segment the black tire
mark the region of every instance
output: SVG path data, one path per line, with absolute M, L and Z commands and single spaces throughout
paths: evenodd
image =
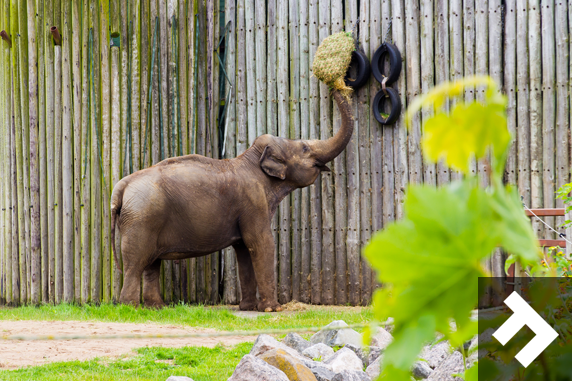
M 373 101 L 372 108 L 373 106 L 374 115 L 377 121 L 383 125 L 390 125 L 395 123 L 399 117 L 401 113 L 402 104 L 398 92 L 393 88 L 386 88 L 388 95 L 386 95 L 382 89 L 376 95 Z M 391 104 L 391 112 L 387 118 L 383 118 L 380 112 L 381 108 L 389 97 Z
M 354 89 L 358 89 L 364 86 L 367 82 L 370 76 L 371 72 L 371 66 L 369 61 L 367 57 L 364 52 L 357 50 L 353 50 L 351 62 L 345 77 L 345 82 L 347 86 L 350 86 Z M 348 78 L 349 72 L 351 67 L 357 67 L 357 74 L 355 80 L 351 80 Z
M 398 78 L 402 69 L 402 58 L 398 49 L 395 45 L 388 43 L 383 43 L 376 51 L 373 56 L 371 63 L 371 67 L 373 74 L 377 81 L 381 83 L 386 76 L 387 78 L 386 86 L 395 82 Z M 389 55 L 390 71 L 387 75 L 383 72 L 384 60 L 385 55 Z

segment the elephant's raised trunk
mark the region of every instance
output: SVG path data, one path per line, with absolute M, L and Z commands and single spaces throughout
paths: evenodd
M 332 137 L 326 140 L 320 140 L 315 142 L 315 146 L 316 158 L 324 164 L 329 162 L 339 155 L 344 150 L 352 136 L 354 126 L 354 122 L 350 102 L 342 96 L 338 91 L 334 90 L 332 94 L 337 104 L 341 114 L 342 124 L 338 132 Z

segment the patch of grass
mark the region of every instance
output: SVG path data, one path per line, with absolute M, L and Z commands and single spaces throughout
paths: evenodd
M 0 380 L 35 380 L 40 381 L 73 380 L 152 380 L 163 381 L 174 375 L 191 377 L 194 381 L 221 381 L 226 380 L 230 377 L 241 358 L 251 350 L 253 343 L 243 343 L 236 346 L 227 348 L 219 346 L 213 348 L 201 347 L 168 348 L 158 347 L 138 348 L 136 356 L 113 360 L 103 359 L 96 359 L 88 361 L 76 361 L 62 362 L 10 371 L 0 371 Z
M 254 318 L 248 318 L 235 316 L 230 309 L 223 307 L 211 307 L 181 304 L 157 310 L 131 306 L 107 304 L 78 306 L 70 304 L 50 305 L 46 304 L 38 306 L 26 306 L 14 308 L 0 308 L 0 320 L 41 320 L 45 321 L 66 320 L 136 323 L 151 323 L 170 324 L 218 329 L 227 331 L 246 330 L 302 328 L 316 326 L 323 326 L 330 323 L 334 320 L 343 320 L 349 324 L 355 324 L 368 323 L 374 317 L 371 308 L 352 309 L 324 308 L 282 313 L 264 314 Z

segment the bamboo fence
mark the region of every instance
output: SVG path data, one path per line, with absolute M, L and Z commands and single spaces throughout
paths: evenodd
M 197 0 L 54 0 L 0 0 L 0 30 L 7 31 L 0 50 L 0 304 L 10 305 L 65 302 L 88 303 L 116 302 L 123 282 L 112 260 L 110 233 L 109 197 L 114 184 L 126 175 L 172 156 L 195 153 L 218 158 L 231 158 L 244 152 L 258 135 L 267 133 L 293 139 L 327 139 L 340 128 L 339 112 L 325 86 L 312 76 L 311 63 L 321 40 L 333 33 L 356 26 L 358 47 L 370 58 L 384 40 L 395 43 L 403 56 L 403 70 L 395 86 L 405 107 L 417 96 L 440 82 L 474 74 L 490 74 L 508 95 L 507 121 L 513 140 L 504 179 L 517 185 L 525 203 L 532 207 L 562 207 L 554 198 L 555 189 L 570 180 L 571 4 L 541 0 L 321 0 Z M 371 101 L 381 86 L 373 78 L 354 95 L 355 130 L 349 145 L 311 187 L 295 191 L 281 203 L 272 224 L 276 243 L 277 297 L 282 304 L 292 300 L 322 304 L 368 304 L 378 283 L 360 253 L 372 234 L 403 215 L 403 197 L 408 183 L 446 184 L 460 175 L 441 164 L 425 163 L 420 147 L 423 120 L 432 115 L 427 109 L 415 116 L 408 132 L 401 117 L 394 126 L 382 126 L 374 119 Z M 240 293 L 234 249 L 230 248 L 204 257 L 162 263 L 161 291 L 166 302 L 213 303 L 239 303 Z M 497 251 L 485 265 L 495 276 L 503 276 L 503 253 Z M 483 88 L 466 89 L 465 100 L 483 99 Z M 470 168 L 486 182 L 485 162 L 474 162 Z M 540 238 L 550 238 L 540 223 L 533 223 Z M 563 217 L 547 218 L 549 224 L 562 224 Z

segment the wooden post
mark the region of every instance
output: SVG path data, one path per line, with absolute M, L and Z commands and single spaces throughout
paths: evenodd
M 427 93 L 435 84 L 435 70 L 434 31 L 434 9 L 432 0 L 422 0 L 419 18 L 420 28 L 420 37 L 421 41 L 420 45 L 421 67 L 421 93 Z M 436 165 L 423 160 L 423 180 L 425 184 L 436 185 Z M 423 108 L 421 113 L 423 122 L 429 118 L 432 114 L 430 108 Z
M 435 65 L 435 83 L 437 84 L 448 81 L 450 76 L 450 47 L 449 43 L 450 39 L 449 28 L 450 24 L 449 15 L 449 5 L 447 0 L 438 0 L 436 4 L 435 13 L 435 52 L 436 56 Z M 437 185 L 441 186 L 449 183 L 450 177 L 449 168 L 441 161 L 437 163 Z
M 41 241 L 40 218 L 40 191 L 39 166 L 38 113 L 38 72 L 36 48 L 36 40 L 35 7 L 34 0 L 28 0 L 27 4 L 28 28 L 28 46 L 29 50 L 28 54 L 29 76 L 29 119 L 30 149 L 30 195 L 31 201 L 30 210 L 31 228 L 30 232 L 31 252 L 31 277 L 30 281 L 31 291 L 31 303 L 38 304 L 41 298 L 41 268 L 40 249 Z
M 153 101 L 152 105 L 150 126 L 152 126 L 150 134 L 151 138 L 148 142 L 148 149 L 151 151 L 148 156 L 152 157 L 151 164 L 154 165 L 162 160 L 162 148 L 163 144 L 160 130 L 161 126 L 160 121 L 161 116 L 160 113 L 161 108 L 160 101 L 160 94 L 161 92 L 159 79 L 160 77 L 160 64 L 159 48 L 160 41 L 158 24 L 159 22 L 157 5 L 156 1 L 151 1 L 150 14 L 151 12 L 151 34 L 152 36 L 150 49 L 155 49 L 154 56 L 154 60 L 151 64 L 152 78 L 152 97 Z M 153 52 L 150 53 L 153 59 Z
M 450 25 L 450 76 L 450 81 L 458 81 L 463 77 L 464 69 L 464 57 L 463 34 L 463 9 L 461 0 L 451 0 L 450 5 L 449 17 Z M 459 180 L 462 174 L 458 171 L 451 171 L 451 180 Z M 456 105 L 456 99 L 450 102 L 451 109 Z
M 72 6 L 72 25 L 69 31 L 73 30 L 72 35 L 72 48 L 71 52 L 72 72 L 73 122 L 73 221 L 74 224 L 73 229 L 74 246 L 73 251 L 74 261 L 74 301 L 77 303 L 81 302 L 81 254 L 82 250 L 81 239 L 81 211 L 82 207 L 81 190 L 82 160 L 82 75 L 82 55 L 81 38 L 82 34 L 81 9 L 81 0 L 74 0 Z
M 246 0 L 244 4 L 245 20 L 245 24 L 246 74 L 246 78 L 247 114 L 247 118 L 248 146 L 250 147 L 257 136 L 257 113 L 256 86 L 257 82 L 256 75 L 256 62 L 255 37 L 256 33 L 255 12 L 255 6 L 254 1 L 250 1 Z
M 61 208 L 62 212 L 62 248 L 63 252 L 62 261 L 63 273 L 64 277 L 63 282 L 63 301 L 69 303 L 74 302 L 74 225 L 73 210 L 74 206 L 73 187 L 73 153 L 72 142 L 73 138 L 72 123 L 72 110 L 73 106 L 72 99 L 71 62 L 72 57 L 71 52 L 71 3 L 68 1 L 64 1 L 61 8 L 62 24 L 62 97 L 62 160 L 61 164 L 62 170 L 62 204 Z
M 299 20 L 300 2 L 305 0 L 290 0 L 289 5 L 289 56 L 290 60 L 289 65 L 290 81 L 289 104 L 289 139 L 300 139 L 301 134 L 300 127 L 300 107 L 299 103 L 300 93 L 300 47 Z M 290 196 L 286 198 L 286 202 L 290 197 L 291 225 L 290 229 L 291 235 L 291 291 L 290 300 L 300 300 L 301 266 L 301 190 L 297 189 Z M 265 113 L 258 109 L 256 113 L 264 113 L 264 119 L 257 118 L 259 122 L 266 119 Z M 262 101 L 258 104 L 262 107 Z M 257 33 L 257 37 L 262 33 Z M 261 48 L 257 50 L 262 52 Z M 264 76 L 263 81 L 267 78 Z
M 464 42 L 464 75 L 467 77 L 475 74 L 475 0 L 470 0 L 463 2 L 463 18 L 464 36 L 463 34 Z M 465 88 L 465 102 L 473 102 L 475 98 L 474 90 L 475 91 L 474 87 L 470 86 Z M 475 160 L 471 160 L 469 167 L 470 171 L 473 176 L 477 176 L 477 166 Z
M 322 262 L 322 231 L 321 198 L 322 194 L 321 189 L 322 176 L 320 175 L 316 181 L 310 188 L 311 237 L 311 304 L 321 304 L 322 300 L 321 266 Z M 309 94 L 310 108 L 310 139 L 316 139 L 320 138 L 320 113 L 328 111 L 320 108 L 320 90 L 318 78 L 310 74 Z M 310 0 L 309 9 L 309 37 L 310 41 L 309 46 L 309 52 L 310 66 L 313 61 L 315 54 L 321 40 L 319 37 L 319 24 L 318 12 L 319 4 L 318 0 Z
M 517 115 L 516 102 L 517 96 L 516 73 L 516 41 L 517 13 L 516 0 L 507 0 L 505 6 L 505 16 L 504 21 L 505 25 L 505 29 L 503 45 L 504 59 L 503 65 L 504 69 L 504 92 L 507 97 L 507 125 L 512 138 L 512 142 L 508 152 L 505 176 L 508 182 L 512 184 L 517 184 L 517 167 L 516 163 L 517 155 L 517 135 L 516 122 Z

